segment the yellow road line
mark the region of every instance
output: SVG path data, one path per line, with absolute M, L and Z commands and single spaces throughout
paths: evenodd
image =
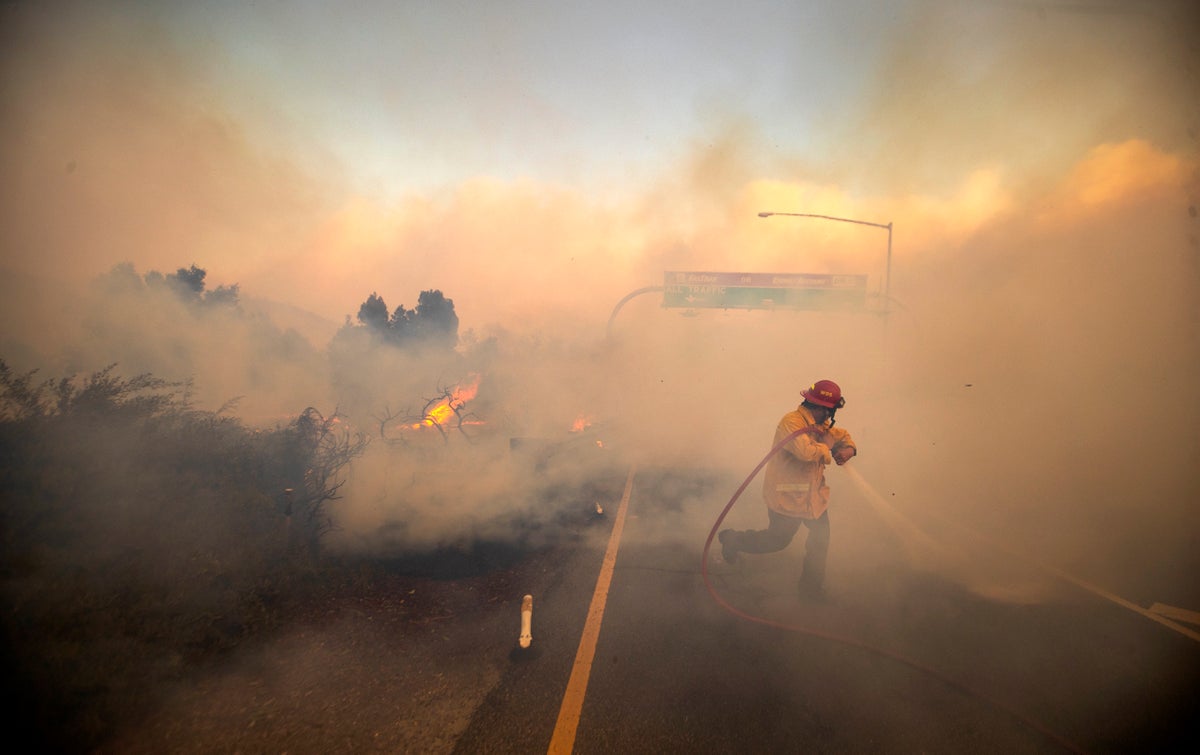
M 636 469 L 636 464 L 630 470 L 604 557 L 578 649 L 548 751 L 552 755 L 566 755 L 572 752 L 605 607 Z

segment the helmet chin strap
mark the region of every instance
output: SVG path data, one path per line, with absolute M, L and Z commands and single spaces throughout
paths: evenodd
M 804 405 L 814 408 L 824 410 L 828 413 L 827 418 L 830 427 L 834 426 L 835 422 L 835 416 L 837 409 L 844 404 L 844 400 L 840 401 L 838 406 L 832 407 L 827 407 L 804 400 Z
M 836 405 L 832 407 L 827 407 L 805 401 L 805 403 L 811 406 L 823 409 L 828 413 L 827 416 L 828 426 L 833 427 L 836 423 L 836 411 L 845 405 L 845 400 L 843 396 L 838 401 Z
M 835 406 L 829 409 L 830 428 L 834 426 L 836 422 L 835 417 L 836 411 L 845 406 L 845 398 L 841 396 Z

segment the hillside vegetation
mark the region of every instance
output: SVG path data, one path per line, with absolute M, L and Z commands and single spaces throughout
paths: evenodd
M 189 404 L 187 384 L 169 383 L 149 375 L 121 377 L 113 367 L 87 376 L 40 380 L 35 372 L 18 374 L 0 359 L 0 590 L 5 608 L 3 669 L 7 710 L 20 727 L 52 748 L 86 749 L 105 738 L 123 711 L 136 710 L 156 684 L 189 666 L 278 625 L 297 601 L 322 589 L 316 558 L 345 465 L 361 451 L 366 441 L 312 407 L 270 430 L 252 430 L 224 411 L 199 411 Z

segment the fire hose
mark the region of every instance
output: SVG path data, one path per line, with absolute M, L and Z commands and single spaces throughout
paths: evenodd
M 952 678 L 930 666 L 898 653 L 847 636 L 828 633 L 801 625 L 784 623 L 747 613 L 733 606 L 718 593 L 711 580 L 708 568 L 710 547 L 724 520 L 747 487 L 772 458 L 793 440 L 803 434 L 815 434 L 822 431 L 818 426 L 809 426 L 794 431 L 775 444 L 739 486 L 718 516 L 706 539 L 702 554 L 701 572 L 707 591 L 716 603 L 729 613 L 740 619 L 786 631 L 797 633 L 858 649 L 894 661 L 938 680 L 949 687 L 986 702 L 1005 712 L 1067 750 L 1076 753 L 1084 752 L 1081 748 L 1059 736 L 1044 725 L 997 699 Z

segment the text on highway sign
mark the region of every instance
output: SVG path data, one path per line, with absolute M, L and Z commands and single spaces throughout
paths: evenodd
M 772 309 L 776 308 L 810 310 L 863 308 L 866 302 L 867 274 L 799 274 L 667 271 L 665 275 L 663 307 L 675 308 Z

